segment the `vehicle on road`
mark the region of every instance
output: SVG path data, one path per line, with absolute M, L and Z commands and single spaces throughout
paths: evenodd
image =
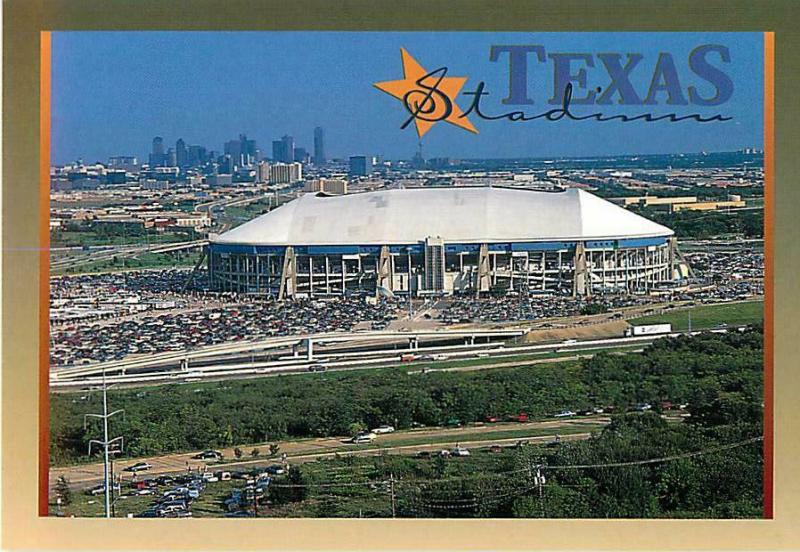
M 351 439 L 352 443 L 357 444 L 369 443 L 373 441 L 377 437 L 374 433 L 371 432 L 367 433 L 361 433 L 355 436 Z
M 153 466 L 146 462 L 139 462 L 125 468 L 123 471 L 136 473 L 136 472 L 149 470 Z
M 656 324 L 632 326 L 625 329 L 624 335 L 627 337 L 666 334 L 672 332 L 672 325 L 668 323 L 666 324 Z
M 216 460 L 221 459 L 223 455 L 220 451 L 212 450 L 207 450 L 197 454 L 191 457 L 194 459 L 205 460 Z
M 372 433 L 379 434 L 385 434 L 392 433 L 396 430 L 393 426 L 389 425 L 382 425 L 378 427 L 371 430 Z
M 576 413 L 570 410 L 565 410 L 557 413 L 552 416 L 555 418 L 561 418 L 572 417 L 576 416 Z
M 457 457 L 465 457 L 470 456 L 470 451 L 464 447 L 456 446 L 450 452 L 451 455 Z

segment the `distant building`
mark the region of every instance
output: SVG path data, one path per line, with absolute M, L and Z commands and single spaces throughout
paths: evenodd
M 149 158 L 149 164 L 151 167 L 164 166 L 166 163 L 166 159 L 164 149 L 163 138 L 159 136 L 153 137 L 151 152 Z
M 245 134 L 240 134 L 237 140 L 232 140 L 225 143 L 224 148 L 224 154 L 229 156 L 234 167 L 248 167 L 253 165 L 258 161 L 257 156 L 257 146 L 255 140 L 248 140 Z
M 214 174 L 206 177 L 206 183 L 210 186 L 215 187 L 228 186 L 232 185 L 232 174 Z
M 309 156 L 305 148 L 297 147 L 294 151 L 294 161 L 302 163 L 308 163 L 309 159 Z
M 318 166 L 324 165 L 326 161 L 324 145 L 324 131 L 322 127 L 316 127 L 314 130 L 314 150 L 313 163 Z
M 270 177 L 269 182 L 272 184 L 290 184 L 302 180 L 302 164 L 294 162 L 292 163 L 275 163 L 270 166 Z
M 349 159 L 349 174 L 353 176 L 368 176 L 372 171 L 372 158 L 365 156 L 351 156 Z
M 187 153 L 187 166 L 196 167 L 206 163 L 209 159 L 207 151 L 205 147 L 197 145 L 189 145 Z
M 176 142 L 175 150 L 176 162 L 176 166 L 183 168 L 188 166 L 188 151 L 185 143 L 183 139 L 179 138 Z
M 307 181 L 304 186 L 304 191 L 312 193 L 315 192 L 322 192 L 334 195 L 343 195 L 347 194 L 347 181 L 342 179 L 331 179 L 321 178 L 318 179 Z
M 109 158 L 108 165 L 109 168 L 125 170 L 131 172 L 137 171 L 139 169 L 137 156 L 113 156 Z
M 258 163 L 256 170 L 256 183 L 268 183 L 270 180 L 270 164 L 263 160 Z
M 294 162 L 295 149 L 293 136 L 284 135 L 281 139 L 273 142 L 273 160 L 277 162 L 286 163 L 290 163 Z

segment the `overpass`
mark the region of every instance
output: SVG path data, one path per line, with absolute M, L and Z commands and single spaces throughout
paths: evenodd
M 355 342 L 365 345 L 372 345 L 387 342 L 407 341 L 409 350 L 419 350 L 420 341 L 463 339 L 466 345 L 474 346 L 477 340 L 508 339 L 525 335 L 527 329 L 455 329 L 448 330 L 338 332 L 275 337 L 252 341 L 215 345 L 187 351 L 161 353 L 113 361 L 96 363 L 82 366 L 58 367 L 51 369 L 50 382 L 63 381 L 102 375 L 105 370 L 106 375 L 123 374 L 130 370 L 140 371 L 160 368 L 179 367 L 183 370 L 188 370 L 192 362 L 222 357 L 230 358 L 291 348 L 294 357 L 298 357 L 302 348 L 306 361 L 313 361 L 315 357 L 315 345 L 320 345 Z

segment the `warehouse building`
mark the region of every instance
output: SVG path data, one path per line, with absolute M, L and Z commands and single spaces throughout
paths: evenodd
M 275 295 L 280 298 L 370 293 L 426 295 L 475 294 L 511 290 L 528 293 L 554 293 L 584 296 L 608 292 L 625 293 L 645 292 L 670 283 L 681 275 L 673 231 L 583 190 L 573 189 L 550 191 L 496 187 L 421 188 L 384 190 L 337 196 L 320 193 L 307 194 L 223 234 L 211 236 L 208 252 L 210 280 L 216 290 Z

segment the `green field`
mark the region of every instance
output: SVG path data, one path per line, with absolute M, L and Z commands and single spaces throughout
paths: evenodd
M 691 321 L 692 329 L 705 329 L 717 327 L 721 324 L 726 324 L 732 326 L 758 323 L 763 321 L 763 301 L 750 301 L 746 302 L 698 306 L 673 312 L 643 317 L 630 320 L 631 325 L 639 325 L 665 323 L 671 323 L 674 330 L 687 330 L 689 323 L 689 315 L 691 315 Z
M 199 254 L 193 253 L 189 254 L 159 253 L 148 252 L 132 257 L 122 258 L 122 256 L 115 259 L 102 260 L 86 263 L 64 269 L 52 269 L 52 275 L 73 274 L 80 274 L 104 272 L 117 272 L 127 270 L 161 268 L 193 267 L 199 258 Z

